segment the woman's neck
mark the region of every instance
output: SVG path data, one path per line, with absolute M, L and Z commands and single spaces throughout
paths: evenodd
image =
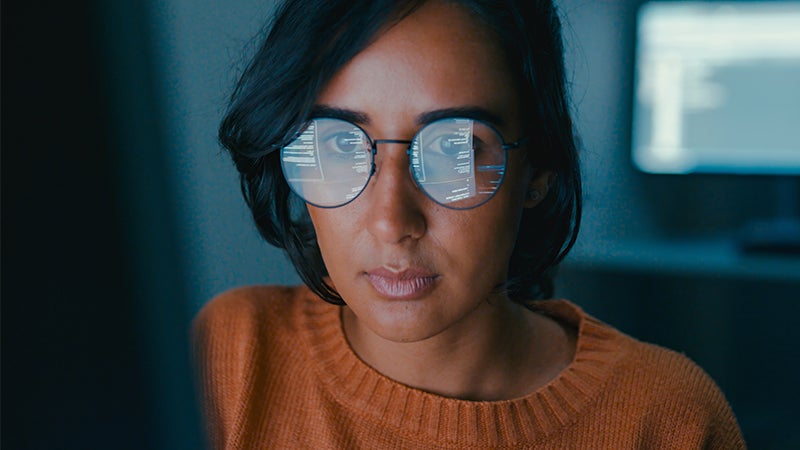
M 342 314 L 343 325 L 348 341 L 359 358 L 379 372 L 396 381 L 421 390 L 449 397 L 480 401 L 504 400 L 526 396 L 556 377 L 571 362 L 575 349 L 575 333 L 549 318 L 531 311 L 507 299 L 483 302 L 475 311 L 450 328 L 436 335 L 417 342 L 396 342 L 377 335 L 363 325 L 349 308 L 345 307 Z

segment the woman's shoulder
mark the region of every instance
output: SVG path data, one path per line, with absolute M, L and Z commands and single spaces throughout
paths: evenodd
M 668 443 L 667 439 L 680 439 L 688 449 L 696 444 L 705 448 L 745 448 L 738 422 L 722 390 L 707 372 L 686 355 L 654 344 L 642 342 L 631 338 L 631 352 L 624 365 L 625 369 L 619 378 L 626 378 L 625 382 L 620 384 L 632 388 L 625 393 L 638 408 L 641 416 L 641 434 L 648 437 L 650 441 Z
M 723 392 L 711 376 L 687 355 L 655 344 L 644 342 L 617 331 L 620 345 L 625 351 L 609 384 L 606 399 L 612 404 L 617 404 L 619 398 L 626 398 L 631 420 L 636 420 L 640 435 L 647 438 L 648 443 L 660 442 L 666 446 L 671 442 L 681 442 L 682 447 L 695 449 L 695 445 L 707 448 L 744 448 L 741 432 L 734 414 Z
M 293 333 L 297 328 L 298 316 L 311 293 L 304 287 L 276 286 L 248 286 L 232 289 L 218 295 L 204 305 L 195 317 L 192 324 L 193 339 L 196 345 L 213 345 L 213 342 L 246 342 Z
M 625 375 L 635 380 L 649 380 L 647 389 L 658 388 L 672 388 L 677 385 L 686 388 L 687 384 L 705 388 L 716 388 L 716 384 L 704 370 L 686 355 L 659 345 L 642 341 L 630 336 L 583 311 L 580 307 L 568 301 L 561 300 L 536 303 L 539 309 L 559 321 L 577 329 L 578 333 L 576 360 L 589 359 L 594 361 L 601 360 L 617 367 L 616 376 Z
M 260 383 L 265 382 L 265 373 L 279 371 L 288 362 L 304 353 L 298 350 L 303 341 L 298 332 L 302 314 L 313 301 L 322 302 L 304 287 L 268 286 L 251 286 L 233 289 L 217 296 L 204 305 L 195 318 L 192 325 L 192 339 L 195 364 L 210 436 L 213 442 L 220 446 L 227 439 L 226 434 L 236 427 L 235 422 L 238 412 L 253 399 L 248 394 Z
M 624 390 L 627 396 L 633 395 L 640 396 L 643 403 L 652 399 L 663 401 L 665 395 L 686 400 L 691 396 L 716 399 L 719 388 L 709 375 L 686 355 L 661 346 L 636 339 L 588 314 L 575 304 L 564 300 L 535 302 L 535 309 L 577 331 L 576 349 L 572 364 L 565 373 L 571 376 L 578 374 L 588 374 L 598 384 L 606 384 L 611 391 Z
M 569 302 L 555 302 L 545 306 L 550 313 L 579 329 L 578 347 L 570 374 L 572 382 L 582 374 L 591 374 L 597 390 L 594 404 L 596 417 L 616 417 L 635 429 L 645 442 L 662 443 L 654 448 L 675 448 L 670 443 L 680 442 L 682 448 L 696 448 L 695 444 L 709 448 L 743 448 L 744 444 L 736 419 L 722 391 L 710 375 L 687 355 L 661 346 L 636 339 L 596 319 Z
M 223 322 L 234 321 L 240 322 L 255 319 L 266 313 L 267 315 L 278 314 L 282 311 L 286 311 L 296 300 L 302 288 L 289 286 L 256 285 L 252 286 L 238 287 L 219 294 L 206 303 L 201 309 L 195 318 L 195 323 Z
M 655 344 L 639 340 L 620 333 L 629 353 L 623 362 L 630 378 L 642 385 L 643 390 L 653 396 L 659 397 L 661 402 L 668 398 L 680 399 L 681 403 L 696 403 L 707 404 L 718 403 L 727 404 L 718 385 L 706 371 L 686 354 Z
M 641 374 L 637 377 L 643 392 L 648 393 L 653 406 L 659 405 L 672 412 L 674 417 L 682 422 L 705 418 L 712 421 L 722 417 L 735 423 L 730 406 L 722 390 L 711 376 L 688 356 L 682 353 L 653 344 L 638 342 L 630 360 L 633 374 Z

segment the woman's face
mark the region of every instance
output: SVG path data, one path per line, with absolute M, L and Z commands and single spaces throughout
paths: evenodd
M 450 210 L 432 201 L 416 186 L 409 172 L 407 144 L 378 144 L 376 171 L 363 193 L 346 206 L 329 209 L 308 206 L 323 257 L 331 279 L 358 324 L 385 339 L 400 342 L 419 341 L 481 320 L 494 306 L 509 300 L 494 290 L 505 281 L 522 208 L 533 204 L 525 198 L 529 187 L 542 185 L 543 180 L 533 180 L 518 150 L 511 150 L 504 183 L 493 198 L 483 205 L 469 210 Z M 482 109 L 499 119 L 493 124 L 508 143 L 521 138 L 520 100 L 500 47 L 488 30 L 457 5 L 432 0 L 384 33 L 370 46 L 354 58 L 329 82 L 318 99 L 318 106 L 350 111 L 372 139 L 411 139 L 421 126 L 417 119 L 426 113 L 454 108 Z

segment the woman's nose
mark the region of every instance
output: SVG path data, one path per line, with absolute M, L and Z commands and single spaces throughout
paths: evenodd
M 426 228 L 426 220 L 423 208 L 423 194 L 417 187 L 410 174 L 408 156 L 406 151 L 409 146 L 401 144 L 381 144 L 376 156 L 376 170 L 370 182 L 368 222 L 367 226 L 369 232 L 382 242 L 390 244 L 400 243 L 417 240 L 425 234 Z

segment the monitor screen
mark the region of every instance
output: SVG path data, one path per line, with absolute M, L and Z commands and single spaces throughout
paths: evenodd
M 641 170 L 653 173 L 722 173 L 800 175 L 800 1 L 756 2 L 647 2 L 638 10 L 632 136 L 632 155 L 634 163 Z

